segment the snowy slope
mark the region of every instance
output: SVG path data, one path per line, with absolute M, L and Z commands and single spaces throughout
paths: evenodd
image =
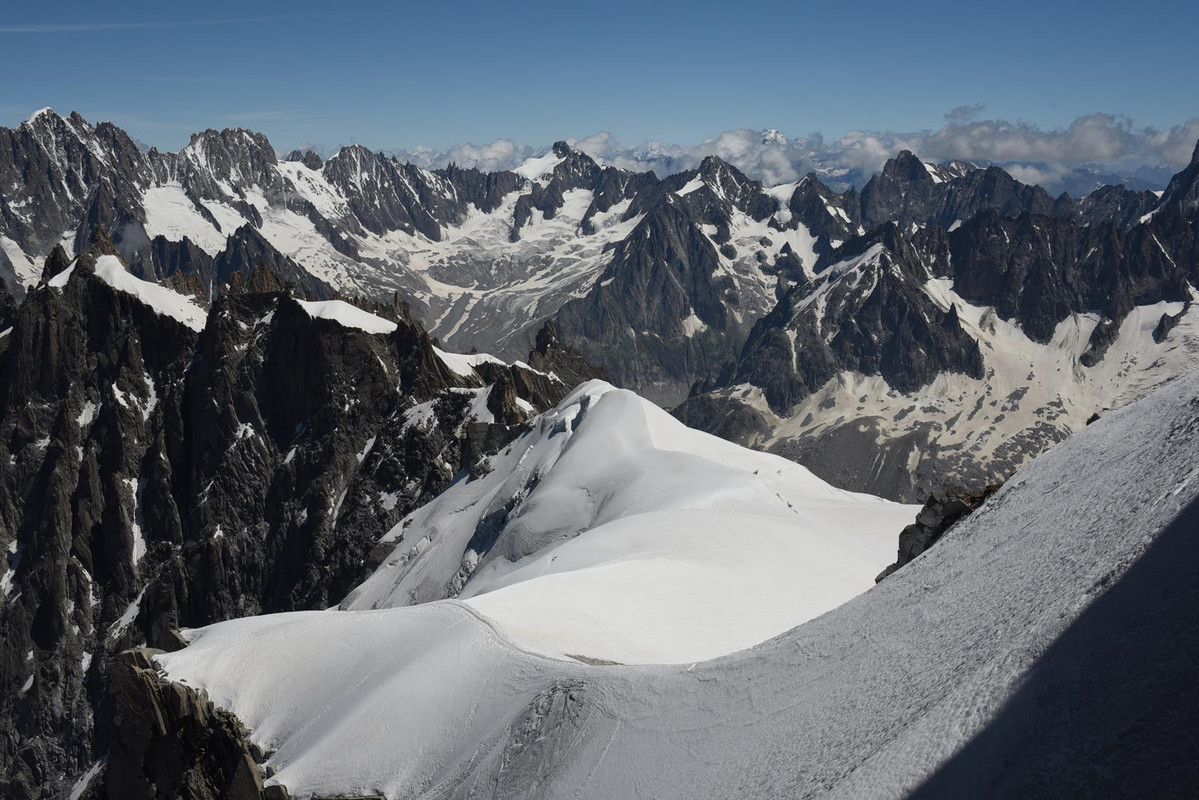
M 490 474 L 479 480 L 460 483 L 400 523 L 383 538 L 396 546 L 384 564 L 342 604 L 353 610 L 404 606 L 456 595 L 495 621 L 511 636 L 542 652 L 629 663 L 690 662 L 750 646 L 842 603 L 872 585 L 874 576 L 893 559 L 896 531 L 912 519 L 915 509 L 833 489 L 790 461 L 750 451 L 687 428 L 637 395 L 593 380 L 536 421 L 535 429 L 492 460 Z
M 463 603 L 435 603 L 408 609 L 275 615 L 226 623 L 191 633 L 191 647 L 158 658 L 170 677 L 203 687 L 250 726 L 256 741 L 274 752 L 270 762 L 292 794 L 354 792 L 430 797 L 902 797 L 947 763 L 973 736 L 985 736 L 1015 708 L 1034 715 L 1019 740 L 1057 744 L 1023 751 L 1017 761 L 1002 746 L 976 757 L 969 796 L 985 795 L 992 781 L 1024 780 L 1024 788 L 1077 796 L 1101 784 L 1118 793 L 1162 785 L 1180 764 L 1152 763 L 1157 754 L 1185 751 L 1189 738 L 1161 737 L 1160 715 L 1195 696 L 1143 691 L 1157 685 L 1178 687 L 1195 649 L 1195 635 L 1168 627 L 1180 616 L 1165 609 L 1195 600 L 1193 583 L 1182 577 L 1194 567 L 1193 547 L 1180 549 L 1181 561 L 1153 557 L 1194 523 L 1193 505 L 1199 492 L 1199 375 L 1192 373 L 1128 408 L 1113 413 L 1033 462 L 985 506 L 925 555 L 852 602 L 749 651 L 702 664 L 648 667 L 595 666 L 541 658 L 520 648 Z M 1144 618 L 1123 637 L 1077 638 L 1072 630 L 1093 620 L 1092 610 L 1128 595 L 1121 587 L 1141 566 L 1151 562 L 1159 591 L 1141 594 L 1150 605 L 1118 608 Z M 1172 642 L 1183 657 L 1144 661 L 1140 651 L 1151 641 Z M 1061 642 L 1070 643 L 1073 666 L 1044 673 L 1039 663 L 1060 663 Z M 1021 689 L 1030 679 L 1048 695 L 1023 706 Z M 1050 698 L 1069 691 L 1076 706 L 1059 710 Z M 1190 522 L 1168 527 L 1191 504 Z
M 204 328 L 208 312 L 197 304 L 194 299 L 155 283 L 142 280 L 130 274 L 117 257 L 109 255 L 102 255 L 96 259 L 95 270 L 96 277 L 118 290 L 132 295 L 159 314 L 172 317 L 197 332 Z
M 386 334 L 394 332 L 397 328 L 397 324 L 341 300 L 321 301 L 310 301 L 296 300 L 310 317 L 333 320 L 344 327 L 356 328 L 368 333 Z
M 160 315 L 170 316 L 195 331 L 204 330 L 208 312 L 191 297 L 179 293 L 165 286 L 138 278 L 131 274 L 116 256 L 102 255 L 96 259 L 94 270 L 95 276 L 118 291 L 131 295 Z M 76 266 L 74 261 L 68 267 L 47 280 L 47 285 L 53 288 L 63 289 Z

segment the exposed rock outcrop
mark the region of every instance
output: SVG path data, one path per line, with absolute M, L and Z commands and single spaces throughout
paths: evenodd
M 249 743 L 245 729 L 234 715 L 213 705 L 206 695 L 188 686 L 160 678 L 152 660 L 155 650 L 141 649 L 122 652 L 111 661 L 106 677 L 105 695 L 98 715 L 98 750 L 104 753 L 100 761 L 102 773 L 91 781 L 93 798 L 157 798 L 186 800 L 264 800 L 263 776 L 253 754 L 258 750 Z
M 902 530 L 899 535 L 899 544 L 896 562 L 889 566 L 876 578 L 876 583 L 881 581 L 933 546 L 958 522 L 976 510 L 993 494 L 1001 488 L 1001 484 L 992 484 L 978 490 L 971 490 L 961 486 L 935 492 L 930 495 L 918 514 L 915 522 Z

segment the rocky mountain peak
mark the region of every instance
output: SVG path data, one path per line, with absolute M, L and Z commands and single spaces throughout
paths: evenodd
M 749 178 L 737 168 L 715 155 L 709 155 L 703 159 L 695 173 L 720 201 L 726 202 L 747 213 L 755 219 L 762 219 L 774 211 L 775 202 L 763 193 L 760 183 Z
M 762 132 L 760 141 L 764 144 L 776 144 L 785 145 L 789 142 L 786 136 L 776 129 L 771 128 Z
M 45 107 L 32 113 L 22 124 L 27 125 L 34 125 L 44 118 L 55 117 L 60 117 L 52 107 Z
M 64 117 L 52 109 L 46 108 L 34 113 L 17 128 L 29 132 L 52 156 L 64 157 L 68 162 L 77 162 L 80 156 L 95 156 L 100 149 L 96 139 L 96 131 L 79 112 L 75 111 Z
M 908 150 L 903 150 L 895 156 L 887 161 L 883 168 L 881 175 L 886 178 L 902 182 L 921 183 L 931 184 L 934 182 L 925 165 L 915 154 Z
M 41 282 L 45 282 L 50 278 L 67 268 L 71 260 L 60 242 L 53 249 L 45 260 L 41 277 Z
M 49 106 L 35 112 L 23 121 L 19 127 L 32 131 L 51 131 L 65 127 L 66 123 L 62 116 Z
M 361 144 L 356 143 L 348 145 L 343 145 L 334 156 L 327 160 L 330 162 L 339 158 L 345 158 L 357 160 L 362 160 L 367 159 L 372 160 L 377 156 L 382 157 L 382 154 L 377 154 Z
M 536 335 L 534 347 L 535 352 L 544 354 L 559 343 L 559 338 L 556 327 L 552 320 L 547 320 Z
M 285 161 L 298 162 L 302 163 L 311 170 L 320 170 L 323 165 L 323 161 L 320 156 L 310 149 L 304 150 L 294 149 L 282 158 Z
M 126 267 L 125 260 L 123 256 L 110 237 L 106 229 L 102 226 L 97 226 L 92 233 L 89 242 L 90 248 L 89 250 L 92 255 L 112 255 L 118 257 Z
M 1190 163 L 1187 167 L 1172 178 L 1161 198 L 1158 208 L 1175 210 L 1180 212 L 1184 212 L 1199 207 L 1199 143 L 1198 141 Z
M 193 134 L 185 151 L 190 153 L 201 163 L 206 163 L 215 168 L 221 166 L 216 159 L 235 157 L 247 157 L 256 161 L 274 164 L 277 160 L 276 154 L 268 139 L 263 134 L 242 128 L 228 128 L 218 131 L 210 128 L 198 134 Z
M 705 177 L 715 177 L 735 168 L 716 155 L 707 155 L 701 162 L 698 168 L 698 175 Z
M 573 188 L 589 188 L 600 179 L 601 169 L 595 160 L 585 153 L 573 148 L 567 143 L 563 141 L 554 142 L 552 150 L 555 157 L 563 159 L 552 171 L 552 179 L 558 182 L 563 191 Z
M 953 159 L 945 167 L 956 177 L 961 177 L 971 172 L 975 171 L 978 167 L 972 163 L 958 159 Z

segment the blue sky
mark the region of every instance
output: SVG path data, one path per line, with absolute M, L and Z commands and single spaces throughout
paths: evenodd
M 110 118 L 147 143 L 175 150 L 202 127 L 244 126 L 265 132 L 279 146 L 360 142 L 379 149 L 486 141 L 504 137 L 534 145 L 606 130 L 622 141 L 697 142 L 727 129 L 775 127 L 793 136 L 817 132 L 837 137 L 852 129 L 907 131 L 939 128 L 953 107 L 981 104 L 988 118 L 1024 121 L 1048 130 L 1097 111 L 1128 116 L 1138 126 L 1166 128 L 1199 116 L 1194 37 L 1199 27 L 1199 4 L 1188 0 L 975 3 L 914 0 L 907 2 L 635 2 L 559 3 L 196 3 L 126 2 L 115 4 L 45 2 L 8 4 L 0 24 L 0 43 L 5 75 L 0 93 L 0 124 L 14 125 L 36 108 L 78 109 L 93 122 Z

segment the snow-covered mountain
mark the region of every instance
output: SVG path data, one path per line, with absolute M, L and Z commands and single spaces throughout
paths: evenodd
M 814 279 L 817 258 L 881 225 L 955 227 L 990 209 L 1011 218 L 1029 214 L 1127 227 L 1169 199 L 1112 186 L 1076 201 L 1019 182 L 997 167 L 927 163 L 902 152 L 859 190 L 836 193 L 813 174 L 795 183 L 765 188 L 716 156 L 668 177 L 604 166 L 563 142 L 509 171 L 421 168 L 357 146 L 345 147 L 327 160 L 299 150 L 281 161 L 264 136 L 240 129 L 197 133 L 180 153 L 144 152 L 112 124 L 89 125 L 78 113 L 63 118 L 47 108 L 0 136 L 0 180 L 12 189 L 0 195 L 0 274 L 15 292 L 41 278 L 43 260 L 61 243 L 66 260 L 84 249 L 97 225 L 105 227 L 137 276 L 163 279 L 176 272 L 195 277 L 209 292 L 264 262 L 278 277 L 318 299 L 354 295 L 388 303 L 398 292 L 430 332 L 453 350 L 483 349 L 506 358 L 520 358 L 547 317 L 591 360 L 605 367 L 616 382 L 671 407 L 685 398 L 695 381 L 714 380 L 742 348 L 753 326 L 795 285 Z
M 557 593 L 570 608 L 572 584 L 543 585 L 572 568 L 596 569 L 604 554 L 557 568 L 533 553 L 528 577 L 516 570 L 473 599 L 396 608 L 287 614 L 232 621 L 189 633 L 190 646 L 155 658 L 169 679 L 202 689 L 246 723 L 250 738 L 265 756 L 267 775 L 297 795 L 373 794 L 432 797 L 906 797 L 1049 795 L 1182 796 L 1197 783 L 1189 721 L 1199 697 L 1189 677 L 1199 642 L 1191 617 L 1196 597 L 1194 532 L 1199 521 L 1199 373 L 1191 373 L 1133 405 L 1112 414 L 1034 461 L 930 551 L 856 599 L 749 650 L 706 662 L 637 667 L 550 656 L 521 644 L 545 635 L 557 611 L 545 602 Z M 524 579 L 542 583 L 533 615 L 504 616 L 519 598 L 501 599 Z M 607 615 L 613 635 L 653 619 Z M 597 527 L 555 548 L 564 561 L 570 545 L 602 530 Z M 571 629 L 569 648 L 583 643 L 589 632 Z
M 670 408 L 699 393 L 680 413 L 689 423 L 733 439 L 788 454 L 839 484 L 913 501 L 950 481 L 998 478 L 1082 423 L 1196 362 L 1187 321 L 1197 261 L 1195 162 L 1174 178 L 1163 195 L 1107 186 L 1078 200 L 1020 182 L 996 166 L 927 163 L 903 151 L 858 190 L 836 193 L 813 174 L 793 183 L 766 188 L 715 156 L 667 178 L 604 166 L 562 142 L 511 171 L 427 170 L 354 145 L 323 161 L 310 151 L 279 160 L 265 137 L 245 130 L 204 131 L 178 153 L 141 152 L 118 128 L 44 110 L 1 137 L 0 178 L 14 188 L 0 196 L 0 268 L 14 284 L 36 283 L 48 257 L 58 269 L 103 225 L 137 276 L 151 279 L 182 275 L 213 295 L 220 286 L 261 266 L 314 300 L 353 295 L 389 304 L 399 295 L 427 329 L 451 350 L 485 350 L 510 360 L 523 356 L 546 320 L 616 382 Z M 878 268 L 852 268 L 883 237 L 889 252 Z M 919 396 L 932 382 L 956 383 L 958 374 L 974 383 Z M 791 325 L 797 307 L 828 320 Z M 973 417 L 957 414 L 961 403 L 982 404 Z M 970 439 L 980 413 L 990 434 Z M 874 420 L 911 407 L 895 425 Z M 1080 333 L 1056 332 L 1071 314 Z M 1016 329 L 992 335 L 991 317 Z M 1060 338 L 1051 356 L 1031 352 Z M 935 332 L 946 313 L 954 330 Z M 907 262 L 902 280 L 888 265 Z
M 593 380 L 537 419 L 534 429 L 489 460 L 485 478 L 456 485 L 396 525 L 380 541 L 394 548 L 374 574 L 341 603 L 347 609 L 395 608 L 454 596 L 498 623 L 526 647 L 560 656 L 631 663 L 687 662 L 713 657 L 752 645 L 840 604 L 869 586 L 895 553 L 896 532 L 915 515 L 916 509 L 834 489 L 790 461 L 751 451 L 687 428 L 638 395 Z
M 690 425 L 793 458 L 834 483 L 913 501 L 954 482 L 980 485 L 1004 478 L 1035 454 L 1081 428 L 1096 415 L 1128 403 L 1163 382 L 1199 364 L 1199 313 L 1193 303 L 1199 283 L 1199 204 L 1194 199 L 1199 148 L 1193 165 L 1175 178 L 1162 200 L 1147 211 L 1138 195 L 1117 191 L 1083 201 L 1092 217 L 974 211 L 969 190 L 959 196 L 941 187 L 965 187 L 965 179 L 947 180 L 918 162 L 890 167 L 862 192 L 862 209 L 882 203 L 879 219 L 891 215 L 908 226 L 885 223 L 821 255 L 810 279 L 794 287 L 756 325 L 739 357 L 715 380 L 701 385 L 675 413 Z M 1005 189 L 991 197 L 1008 196 L 1020 186 L 987 170 Z M 955 220 L 947 228 L 919 223 L 930 218 Z
M 914 786 L 986 715 L 921 717 L 946 694 L 986 688 L 945 671 L 957 663 L 1007 676 L 1013 651 L 1049 621 L 1071 618 L 1091 588 L 1121 573 L 1137 551 L 1119 535 L 1156 532 L 1185 498 L 1194 427 L 1174 382 L 1134 414 L 1113 411 L 1199 363 L 1194 297 L 1199 281 L 1199 155 L 1159 196 L 1110 186 L 1079 200 L 1051 197 L 995 168 L 898 156 L 859 190 L 836 192 L 816 176 L 766 188 L 717 157 L 666 178 L 604 166 L 563 143 L 507 172 L 420 168 L 359 147 L 279 159 L 264 136 L 241 130 L 204 131 L 179 153 L 144 152 L 115 127 L 44 111 L 0 137 L 0 266 L 15 291 L 0 290 L 0 623 L 0 767 L 0 793 L 25 798 L 104 790 L 112 796 L 260 794 L 258 760 L 304 792 L 627 794 L 630 774 L 654 793 L 800 793 L 813 786 L 873 789 L 873 754 Z M 833 488 L 851 485 L 912 502 L 950 481 L 990 482 L 1080 429 L 931 550 L 870 590 L 917 509 Z M 779 778 L 762 759 L 793 741 L 806 755 L 800 773 Z M 887 733 L 928 724 L 957 731 L 889 749 Z M 683 774 L 695 759 L 718 766 L 721 747 L 739 755 L 700 786 Z M 1164 493 L 1152 503 L 1134 497 L 1124 466 Z M 875 729 L 837 703 L 864 690 Z M 177 683 L 160 676 L 145 646 L 183 652 L 163 659 Z M 208 629 L 189 647 L 178 629 L 254 617 Z M 759 750 L 729 749 L 745 731 L 763 731 Z M 989 591 L 1001 586 L 1031 599 L 1025 610 Z M 370 743 L 384 741 L 404 759 L 383 763 Z M 682 425 L 765 449 L 756 453 Z

